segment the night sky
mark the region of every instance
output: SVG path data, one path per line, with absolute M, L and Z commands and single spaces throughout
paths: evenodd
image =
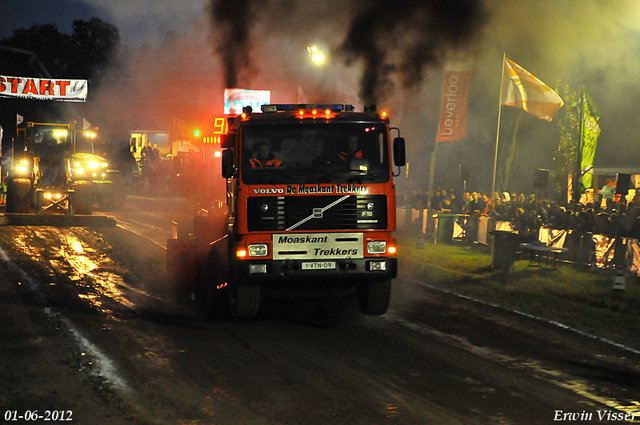
M 464 9 L 446 15 L 451 27 L 442 25 L 431 5 L 439 2 L 408 0 L 385 3 L 417 12 L 408 15 L 384 9 L 384 2 L 359 0 L 341 1 L 282 0 L 265 2 L 246 1 L 251 7 L 248 18 L 247 65 L 238 74 L 239 87 L 272 90 L 272 101 L 296 103 L 299 85 L 313 102 L 334 102 L 330 96 L 337 80 L 362 93 L 368 65 L 384 61 L 386 90 L 382 92 L 376 102 L 389 110 L 393 125 L 399 125 L 407 141 L 412 174 L 416 179 L 415 186 L 426 186 L 427 166 L 434 143 L 440 105 L 442 64 L 440 52 L 451 48 L 451 40 L 460 34 L 456 19 L 464 19 Z M 489 0 L 480 2 L 484 12 L 470 29 L 469 41 L 456 47 L 474 53 L 475 62 L 470 94 L 468 139 L 439 145 L 439 155 L 445 168 L 436 170 L 441 179 L 450 179 L 460 162 L 471 166 L 470 189 L 488 190 L 491 184 L 502 53 L 554 88 L 558 81 L 576 88 L 584 84 L 600 111 L 602 133 L 596 155 L 596 166 L 640 164 L 638 104 L 640 100 L 640 3 L 632 0 L 597 1 L 543 0 Z M 220 109 L 225 67 L 219 54 L 220 24 L 210 17 L 208 0 L 177 2 L 170 0 L 48 0 L 0 0 L 0 39 L 11 35 L 12 28 L 28 28 L 31 24 L 56 23 L 61 32 L 71 32 L 71 21 L 96 16 L 119 28 L 123 46 L 160 45 L 168 30 L 185 35 L 165 49 L 166 57 L 143 57 L 128 64 L 133 73 L 153 65 L 160 80 L 179 75 L 194 89 L 184 101 L 201 108 Z M 521 119 L 519 169 L 513 183 L 516 190 L 529 190 L 534 169 L 555 167 L 552 160 L 558 145 L 557 117 L 550 124 L 527 115 Z M 122 80 L 118 92 L 135 89 L 155 114 L 165 112 L 166 90 L 145 88 L 145 80 Z M 423 53 L 424 68 L 419 68 L 420 83 L 406 86 L 407 62 L 401 56 L 415 46 L 413 53 Z M 329 49 L 329 62 L 321 71 L 306 63 L 306 45 L 317 44 Z M 377 38 L 367 57 L 358 50 L 344 50 L 347 33 L 354 38 L 364 33 Z M 123 111 L 129 101 L 113 97 L 114 87 L 107 93 L 95 94 L 98 101 L 90 119 L 99 122 L 105 106 L 118 103 Z M 506 138 L 520 111 L 514 108 L 503 108 L 502 133 Z M 420 50 L 430 43 L 416 43 L 416 39 L 436 43 L 435 51 Z M 362 25 L 355 33 L 354 22 Z M 179 102 L 180 94 L 170 93 Z

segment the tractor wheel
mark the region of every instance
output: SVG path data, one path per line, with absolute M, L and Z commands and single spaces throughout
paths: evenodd
M 74 183 L 74 192 L 72 198 L 72 204 L 74 212 L 80 214 L 92 214 L 93 198 L 93 192 L 92 183 L 88 181 L 79 181 Z
M 382 315 L 386 313 L 390 302 L 391 292 L 391 279 L 377 282 L 366 282 L 362 283 L 358 290 L 357 294 L 359 307 L 361 311 L 364 315 Z
M 33 198 L 32 193 L 33 193 L 30 179 L 14 179 L 8 182 L 7 191 L 7 198 L 6 211 L 9 213 L 27 213 L 31 212 Z
M 119 173 L 115 172 L 108 173 L 108 178 L 111 182 L 109 185 L 109 190 L 97 199 L 101 209 L 108 211 L 117 211 L 122 209 L 125 203 L 129 191 L 125 181 Z

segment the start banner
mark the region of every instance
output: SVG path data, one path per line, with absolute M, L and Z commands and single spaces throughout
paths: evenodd
M 5 97 L 13 97 L 27 99 L 81 102 L 85 102 L 87 97 L 88 85 L 87 80 L 22 77 L 0 75 L 0 96 Z

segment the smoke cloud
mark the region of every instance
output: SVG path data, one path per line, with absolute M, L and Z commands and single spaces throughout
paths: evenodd
M 477 31 L 484 19 L 484 11 L 481 3 L 476 0 L 457 0 L 441 1 L 407 0 L 400 2 L 378 1 L 358 2 L 356 12 L 341 47 L 343 57 L 348 65 L 360 59 L 364 64 L 364 70 L 361 78 L 360 93 L 366 103 L 376 103 L 385 98 L 393 88 L 392 73 L 397 72 L 404 88 L 410 89 L 419 86 L 423 79 L 425 68 L 438 64 L 450 48 L 459 48 L 466 44 Z
M 273 102 L 296 103 L 299 85 L 310 102 L 342 102 L 335 87 L 338 80 L 353 88 L 367 103 L 392 104 L 388 111 L 395 126 L 402 111 L 402 134 L 407 140 L 411 163 L 409 176 L 414 187 L 426 188 L 430 152 L 434 149 L 442 86 L 442 61 L 449 51 L 469 50 L 475 58 L 469 101 L 468 139 L 439 144 L 435 185 L 457 185 L 458 163 L 467 164 L 471 170 L 468 189 L 486 191 L 491 185 L 503 53 L 552 87 L 559 81 L 575 90 L 584 86 L 600 110 L 602 131 L 596 154 L 596 166 L 640 163 L 640 151 L 636 147 L 640 131 L 635 109 L 640 100 L 638 85 L 640 57 L 640 2 L 629 0 L 561 2 L 550 0 L 507 2 L 503 0 L 402 1 L 392 2 L 353 0 L 241 2 L 244 6 L 221 21 L 212 18 L 216 5 L 232 7 L 212 0 L 176 3 L 168 0 L 145 2 L 83 0 L 94 7 L 108 10 L 114 19 L 102 18 L 121 29 L 123 43 L 130 44 L 132 33 L 153 33 L 153 48 L 136 52 L 122 61 L 126 66 L 99 95 L 100 103 L 95 108 L 96 118 L 86 118 L 99 123 L 102 116 L 123 123 L 164 123 L 166 114 L 222 113 L 222 90 L 229 86 L 271 90 Z M 553 159 L 559 141 L 558 119 L 563 116 L 562 108 L 550 124 L 524 113 L 517 136 L 521 162 L 508 190 L 529 191 L 535 168 L 554 168 Z M 521 110 L 502 107 L 501 143 L 508 139 Z M 323 67 L 314 67 L 307 58 L 306 46 L 316 44 L 326 47 L 328 60 Z M 168 30 L 177 32 L 177 37 L 160 48 Z M 106 112 L 103 105 L 115 105 Z
M 255 15 L 252 10 L 253 0 L 211 0 L 210 11 L 212 19 L 212 37 L 216 46 L 215 52 L 220 55 L 224 68 L 224 80 L 227 88 L 234 88 L 238 86 L 241 71 L 245 72 L 251 68 L 251 50 L 249 41 L 250 31 Z

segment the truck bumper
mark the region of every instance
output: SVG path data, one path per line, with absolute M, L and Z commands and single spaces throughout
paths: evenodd
M 238 275 L 241 281 L 247 283 L 272 283 L 298 281 L 312 281 L 329 282 L 344 286 L 352 285 L 360 281 L 380 281 L 397 277 L 397 258 L 376 258 L 348 259 L 315 261 L 301 260 L 250 260 L 239 262 L 237 266 Z M 335 267 L 330 269 L 306 268 L 302 263 L 335 263 Z

